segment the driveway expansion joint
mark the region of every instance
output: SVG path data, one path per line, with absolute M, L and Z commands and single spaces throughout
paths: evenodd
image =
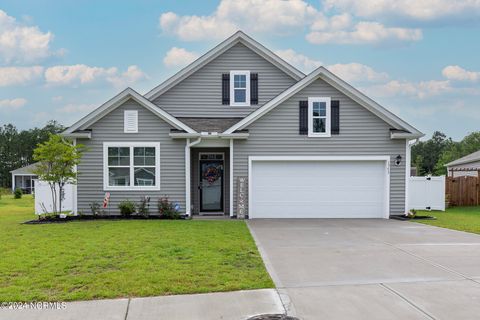
M 410 300 L 401 294 L 397 291 L 387 285 L 383 283 L 379 283 L 381 284 L 379 285 L 388 291 L 394 294 L 410 305 L 418 311 L 427 317 L 432 320 L 436 320 L 436 318 L 431 315 L 427 312 L 418 306 Z
M 126 306 L 126 311 L 125 315 L 124 320 L 127 320 L 128 316 L 129 309 L 131 300 L 131 298 L 128 298 L 127 307 Z

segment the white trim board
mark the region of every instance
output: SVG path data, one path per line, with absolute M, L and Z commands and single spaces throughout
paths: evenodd
M 366 96 L 362 93 L 339 78 L 322 66 L 321 66 L 289 88 L 271 100 L 225 131 L 224 134 L 230 134 L 238 130 L 243 129 L 291 97 L 298 92 L 318 79 L 323 80 L 383 120 L 390 125 L 397 129 L 401 129 L 410 132 L 409 136 L 411 139 L 422 137 L 424 134 Z
M 238 43 L 241 43 L 286 73 L 297 81 L 303 78 L 306 75 L 294 67 L 265 47 L 241 31 L 237 31 L 237 32 L 206 53 L 171 77 L 145 94 L 145 97 L 150 100 L 153 100 L 170 89 L 195 72 Z
M 131 88 L 127 88 L 105 103 L 71 126 L 62 133 L 64 135 L 71 135 L 75 131 L 87 128 L 107 114 L 116 109 L 129 99 L 132 99 L 177 129 L 186 131 L 188 133 L 196 133 L 196 131 L 186 125 L 145 98 Z
M 385 164 L 385 184 L 384 205 L 385 205 L 383 218 L 389 219 L 390 213 L 390 156 L 248 156 L 248 205 L 249 219 L 250 217 L 250 211 L 252 207 L 252 188 L 253 184 L 252 175 L 252 163 L 260 161 L 383 161 Z

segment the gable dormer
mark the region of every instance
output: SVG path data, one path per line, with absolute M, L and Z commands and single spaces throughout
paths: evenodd
M 255 110 L 292 85 L 305 75 L 291 66 L 257 42 L 241 32 L 237 33 L 229 38 L 184 69 L 145 95 L 154 103 L 176 117 L 243 117 Z

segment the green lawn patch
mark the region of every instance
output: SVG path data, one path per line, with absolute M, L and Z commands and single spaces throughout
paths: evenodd
M 247 227 L 245 222 L 239 220 L 225 221 L 156 220 L 108 221 L 85 221 L 62 224 L 27 225 L 20 223 L 33 218 L 33 200 L 30 195 L 16 200 L 11 196 L 3 196 L 0 200 L 0 301 L 62 301 L 212 292 L 274 287 Z
M 480 206 L 476 206 L 474 207 L 456 207 L 448 208 L 445 212 L 437 211 L 418 211 L 418 215 L 430 215 L 435 216 L 438 220 L 414 220 L 415 222 L 463 231 L 480 234 Z

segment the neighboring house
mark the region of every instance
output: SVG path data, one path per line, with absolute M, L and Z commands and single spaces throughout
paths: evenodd
M 118 214 L 118 202 L 127 199 L 138 201 L 143 195 L 155 199 L 164 195 L 179 204 L 183 214 L 225 214 L 234 217 L 248 214 L 250 218 L 381 217 L 403 214 L 408 210 L 407 183 L 410 173 L 410 154 L 409 141 L 424 136 L 419 131 L 321 66 L 306 76 L 241 31 L 237 32 L 173 76 L 144 95 L 127 88 L 62 133 L 88 148 L 78 166 L 77 209 L 88 215 L 90 203 L 102 201 L 106 192 L 111 193 L 110 212 Z
M 10 171 L 12 175 L 12 191 L 19 188 L 26 194 L 30 194 L 35 192 L 35 184 L 34 179 L 39 178 L 31 172 L 36 168 L 37 164 L 38 163 L 34 163 L 21 168 Z
M 478 176 L 480 169 L 480 150 L 446 164 L 448 173 L 448 176 L 454 177 L 465 176 Z

